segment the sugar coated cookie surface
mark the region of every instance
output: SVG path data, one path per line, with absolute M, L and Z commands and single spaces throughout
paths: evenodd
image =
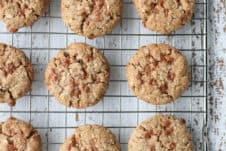
M 189 22 L 190 22 L 194 12 L 195 0 L 133 0 L 136 8 L 142 20 L 145 27 L 153 31 L 154 31 L 165 34 L 169 34 L 175 31 L 183 26 Z
M 82 108 L 92 106 L 98 103 L 101 99 L 105 93 L 108 87 L 109 81 L 110 71 L 108 63 L 106 59 L 102 53 L 97 49 L 93 47 L 83 43 L 77 43 L 69 46 L 64 50 L 60 51 L 52 61 L 48 65 L 46 71 L 45 78 L 46 84 L 51 94 L 55 96 L 59 102 L 69 107 Z
M 21 120 L 11 117 L 5 122 L 0 123 L 0 145 L 1 151 L 42 151 L 41 137 L 37 131 L 33 129 L 32 125 L 29 124 Z
M 61 145 L 60 150 L 61 151 L 121 151 L 121 149 L 120 145 L 115 136 L 110 130 L 102 126 L 96 125 L 84 125 L 86 126 L 82 126 L 76 129 L 75 133 L 65 141 L 63 145 Z
M 23 51 L 12 46 L 1 43 L 0 44 L 0 102 L 3 103 L 7 103 L 11 106 L 14 106 L 16 102 L 15 101 L 19 98 L 25 95 L 31 88 L 34 77 L 34 69 L 30 61 L 26 56 Z
M 174 116 L 164 115 L 158 115 L 144 121 L 139 125 L 137 127 L 132 134 L 129 141 L 128 146 L 128 151 L 191 151 L 193 150 L 192 139 L 191 135 L 187 128 L 186 127 L 185 120 L 183 119 L 179 119 Z
M 10 32 L 16 32 L 19 28 L 23 27 L 30 26 L 42 16 L 49 5 L 49 0 L 0 0 L 0 20 L 4 22 L 6 24 L 7 28 Z
M 91 39 L 100 36 L 110 33 L 120 20 L 121 16 L 122 16 L 123 2 L 122 0 L 62 0 L 61 9 L 62 7 L 62 17 L 67 26 L 68 26 L 75 32 L 80 35 L 86 36 L 87 37 Z
M 175 48 L 171 46 L 164 44 L 151 44 L 153 45 L 142 46 L 138 51 L 131 59 L 127 65 L 127 78 L 129 85 L 131 89 L 134 93 L 139 98 L 149 103 L 156 104 L 165 104 L 174 101 L 181 96 L 184 91 L 188 88 L 190 79 L 189 68 L 187 61 L 184 55 Z

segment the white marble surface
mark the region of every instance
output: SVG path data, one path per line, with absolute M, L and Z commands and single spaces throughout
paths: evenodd
M 210 19 L 209 28 L 209 35 L 208 33 L 209 41 L 209 80 L 209 132 L 209 151 L 226 151 L 226 0 L 209 0 L 210 3 L 209 8 L 209 15 Z

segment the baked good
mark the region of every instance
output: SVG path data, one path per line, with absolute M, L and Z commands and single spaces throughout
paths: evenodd
M 134 93 L 139 98 L 149 103 L 156 104 L 165 104 L 175 100 L 188 88 L 190 79 L 188 63 L 184 55 L 183 55 L 175 48 L 171 46 L 164 44 L 151 44 L 153 45 L 142 46 L 138 51 L 131 59 L 127 65 L 127 78 L 129 85 L 131 89 Z
M 62 12 L 62 17 L 66 25 L 72 30 L 76 33 L 80 35 L 85 36 L 91 39 L 95 38 L 95 37 L 104 35 L 111 32 L 116 25 L 119 21 L 122 15 L 123 0 L 88 0 L 90 1 L 84 0 L 77 1 L 73 0 L 62 0 L 61 6 Z
M 45 78 L 46 84 L 51 94 L 55 96 L 59 102 L 69 107 L 83 108 L 97 104 L 105 93 L 108 87 L 109 81 L 109 72 L 110 72 L 108 63 L 106 59 L 102 53 L 97 49 L 84 43 L 76 43 L 69 46 L 64 50 L 60 51 L 52 61 L 48 65 L 46 71 Z
M 133 0 L 136 8 L 143 22 L 144 26 L 150 30 L 165 34 L 169 34 L 175 31 L 191 21 L 194 12 L 195 0 L 143 0 Z
M 158 115 L 144 121 L 139 125 L 137 127 L 132 134 L 129 141 L 128 146 L 128 151 L 192 151 L 193 149 L 192 142 L 192 138 L 190 133 L 186 127 L 185 120 L 183 119 L 178 119 L 174 116 L 166 115 Z
M 14 106 L 17 99 L 25 95 L 31 89 L 33 78 L 34 80 L 34 69 L 30 61 L 26 56 L 23 51 L 12 46 L 1 43 L 0 44 L 0 103 L 7 103 L 11 106 Z
M 60 150 L 61 151 L 120 151 L 121 149 L 120 145 L 115 136 L 110 130 L 102 126 L 96 125 L 84 125 L 86 126 L 82 126 L 76 129 L 75 133 L 65 141 L 63 145 L 61 145 Z
M 1 0 L 0 3 L 0 20 L 4 22 L 6 24 L 7 28 L 10 32 L 17 32 L 19 28 L 23 27 L 30 26 L 42 16 L 49 5 L 49 0 L 34 0 L 30 1 L 24 0 Z
M 37 131 L 33 129 L 32 125 L 29 124 L 21 120 L 11 117 L 5 122 L 0 123 L 0 145 L 1 151 L 42 151 L 41 137 Z

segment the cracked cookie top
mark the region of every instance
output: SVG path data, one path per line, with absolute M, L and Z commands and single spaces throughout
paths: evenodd
M 165 34 L 169 34 L 175 31 L 183 26 L 188 23 L 191 19 L 193 15 L 194 11 L 195 0 L 133 0 L 136 8 L 139 14 L 142 19 L 144 26 L 150 30 Z
M 102 126 L 96 125 L 86 125 L 84 126 L 80 126 L 80 127 L 76 129 L 75 133 L 65 141 L 63 145 L 61 145 L 60 150 L 61 151 L 120 151 L 121 149 L 120 145 L 115 136 L 110 130 Z
M 42 149 L 41 138 L 37 131 L 32 128 L 32 125 L 29 124 L 21 120 L 11 117 L 5 122 L 0 123 L 0 145 L 1 151 L 41 151 Z
M 110 33 L 119 21 L 122 15 L 123 0 L 62 0 L 62 5 L 61 3 L 62 11 L 62 17 L 67 26 L 68 26 L 75 32 L 80 35 L 86 36 L 87 37 L 91 39 L 100 36 Z
M 0 0 L 0 20 L 4 22 L 7 26 L 7 29 L 11 32 L 17 32 L 18 29 L 22 27 L 30 26 L 41 17 L 44 13 L 49 4 L 49 0 Z
M 178 119 L 174 116 L 164 115 L 158 115 L 144 121 L 139 125 L 137 127 L 132 134 L 129 141 L 128 146 L 128 151 L 191 151 L 193 150 L 192 139 L 191 135 L 189 131 L 186 127 L 186 121 L 183 119 Z
M 46 84 L 49 90 L 57 99 L 61 103 L 69 107 L 82 108 L 89 107 L 87 106 L 92 106 L 99 102 L 102 97 L 105 93 L 108 87 L 109 81 L 109 66 L 107 60 L 99 50 L 86 44 L 82 43 L 77 43 L 69 46 L 64 50 L 60 51 L 56 56 L 49 64 L 46 70 L 45 78 Z
M 165 44 L 154 44 L 150 45 L 141 47 L 137 53 L 132 57 L 127 66 L 127 79 L 130 87 L 133 92 L 141 99 L 149 103 L 156 104 L 165 104 L 175 100 L 188 88 L 190 79 L 189 69 L 186 58 L 175 48 Z
M 7 102 L 10 106 L 14 106 L 15 104 L 16 99 L 17 99 L 25 95 L 31 88 L 32 82 L 34 78 L 34 70 L 32 65 L 29 60 L 23 52 L 22 50 L 15 48 L 15 47 L 0 43 L 0 102 L 2 103 Z

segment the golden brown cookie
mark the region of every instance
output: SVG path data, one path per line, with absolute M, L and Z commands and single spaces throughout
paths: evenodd
M 190 79 L 188 63 L 184 55 L 183 55 L 175 48 L 171 46 L 164 44 L 151 44 L 153 45 L 144 46 L 140 48 L 136 54 L 132 57 L 127 66 L 127 78 L 129 85 L 131 89 L 135 94 L 139 98 L 149 103 L 156 104 L 165 104 L 175 100 L 188 88 Z
M 37 131 L 33 129 L 32 125 L 29 124 L 21 120 L 11 117 L 5 122 L 0 123 L 0 145 L 1 151 L 42 151 L 41 137 Z
M 0 103 L 4 103 L 5 102 L 9 104 L 10 106 L 14 106 L 15 104 L 16 99 L 17 99 L 25 95 L 31 88 L 32 82 L 34 78 L 34 71 L 33 67 L 31 63 L 22 50 L 16 48 L 12 46 L 0 43 Z
M 46 71 L 45 78 L 46 84 L 51 94 L 55 96 L 59 102 L 69 107 L 82 108 L 92 106 L 98 103 L 105 93 L 108 87 L 109 81 L 109 66 L 107 61 L 103 54 L 97 49 L 93 47 L 83 43 L 77 43 L 69 46 L 64 50 L 60 51 L 52 61 L 48 65 Z
M 81 1 L 75 0 L 62 0 L 61 8 L 62 10 L 62 17 L 67 26 L 71 28 L 75 33 L 85 36 L 91 39 L 100 36 L 110 33 L 119 21 L 122 15 L 123 0 L 79 0 Z
M 0 20 L 4 22 L 6 24 L 7 28 L 10 32 L 17 32 L 19 28 L 23 27 L 30 26 L 42 16 L 49 5 L 49 0 L 30 0 L 32 1 L 24 0 L 0 0 Z
M 174 116 L 164 115 L 158 115 L 144 121 L 139 125 L 137 127 L 132 134 L 129 141 L 128 146 L 128 151 L 192 151 L 193 149 L 192 142 L 192 138 L 190 133 L 186 127 L 185 120 L 183 119 L 178 119 Z
M 86 126 L 82 126 L 76 129 L 75 133 L 65 141 L 63 145 L 61 145 L 60 150 L 61 151 L 121 151 L 121 149 L 120 145 L 115 136 L 110 130 L 102 126 L 96 125 L 84 125 Z
M 153 31 L 154 31 L 165 34 L 169 34 L 175 31 L 191 21 L 194 12 L 195 0 L 133 0 L 137 10 L 142 20 L 145 27 Z

